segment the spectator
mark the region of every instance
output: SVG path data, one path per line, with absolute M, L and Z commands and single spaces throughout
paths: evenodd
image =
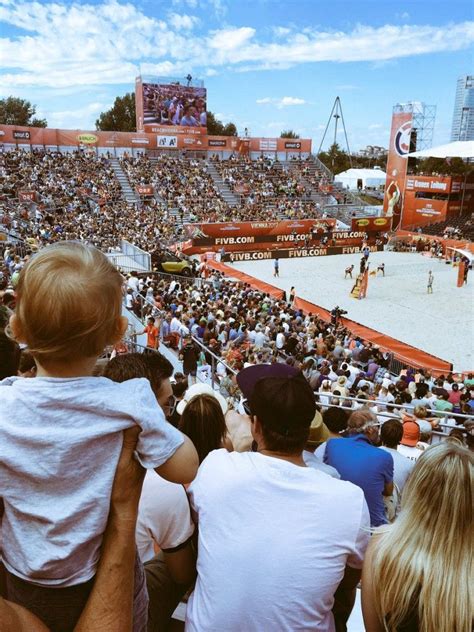
M 36 379 L 9 378 L 0 384 L 0 442 L 4 446 L 0 469 L 4 510 L 2 525 L 3 553 L 8 594 L 11 600 L 30 609 L 52 629 L 71 630 L 77 621 L 91 590 L 107 514 L 113 477 L 120 451 L 122 430 L 139 424 L 142 430 L 136 450 L 141 463 L 176 482 L 189 482 L 196 472 L 197 456 L 190 441 L 167 423 L 146 380 L 115 384 L 103 378 L 91 377 L 97 358 L 106 345 L 115 343 L 124 332 L 126 321 L 121 317 L 122 277 L 102 253 L 85 245 L 64 242 L 42 250 L 25 266 L 19 279 L 16 312 L 11 321 L 11 330 L 15 338 L 28 345 L 38 367 Z M 134 626 L 140 630 L 146 621 L 146 594 L 143 571 L 137 561 L 135 580 L 135 603 Z M 32 592 L 32 582 L 40 587 Z M 61 587 L 68 588 L 67 600 L 64 592 Z M 41 404 L 41 416 L 35 413 Z M 54 523 L 54 533 L 47 527 Z M 37 508 L 32 516 L 32 503 Z
M 210 451 L 220 448 L 233 449 L 227 434 L 227 430 L 224 416 L 227 411 L 227 403 L 219 393 L 214 392 L 212 388 L 205 384 L 196 384 L 187 390 L 183 398 L 176 408 L 181 417 L 178 428 L 191 439 L 196 448 L 201 463 Z
M 18 343 L 10 339 L 5 332 L 8 322 L 10 316 L 7 310 L 4 306 L 0 306 L 0 379 L 2 379 L 17 375 L 20 363 L 21 353 Z
M 195 589 L 188 601 L 186 624 L 187 630 L 224 629 L 228 632 L 245 630 L 249 632 L 267 629 L 270 621 L 281 629 L 333 629 L 334 595 L 339 586 L 339 599 L 353 595 L 368 538 L 369 517 L 362 492 L 353 486 L 306 467 L 302 455 L 315 409 L 313 392 L 300 372 L 284 364 L 251 366 L 238 374 L 239 385 L 250 406 L 252 431 L 258 452 L 237 453 L 218 450 L 211 452 L 201 465 L 197 478 L 189 489 L 190 502 L 199 520 L 198 575 Z M 285 538 L 285 547 L 279 547 L 278 564 L 275 564 L 275 548 Z M 226 534 L 232 534 L 232 546 L 228 545 Z M 344 613 L 344 621 L 350 612 L 350 605 Z
M 194 528 L 185 491 L 182 485 L 169 482 L 152 471 L 147 471 L 140 499 L 135 537 L 139 556 L 144 564 L 147 589 L 149 597 L 148 620 L 148 632 L 157 632 L 166 629 L 176 607 L 195 577 L 195 558 L 192 543 Z M 159 353 L 149 354 L 133 353 L 111 359 L 104 371 L 104 376 L 116 382 L 123 382 L 137 378 L 144 378 L 149 381 L 157 401 L 168 417 L 170 410 L 170 399 L 173 398 L 170 381 L 173 370 L 171 363 Z M 155 554 L 157 549 L 161 552 Z
M 374 444 L 378 443 L 378 424 L 374 414 L 365 410 L 359 410 L 352 413 L 348 421 L 348 429 L 349 437 L 342 440 L 331 439 L 327 443 L 324 461 L 339 471 L 342 479 L 352 482 L 363 490 L 368 507 L 372 526 L 378 526 L 386 523 L 383 496 L 387 497 L 393 494 L 393 474 L 394 468 L 392 456 L 376 448 Z
M 472 629 L 473 618 L 472 565 L 472 536 L 474 484 L 474 456 L 455 441 L 449 441 L 428 450 L 417 463 L 406 485 L 402 501 L 402 510 L 396 521 L 372 538 L 364 563 L 362 583 L 362 604 L 365 628 L 369 632 L 412 630 L 468 631 Z
M 325 425 L 328 430 L 328 436 L 315 451 L 315 455 L 322 463 L 324 460 L 324 456 L 326 451 L 327 441 L 330 439 L 339 439 L 343 437 L 342 433 L 346 430 L 347 426 L 348 416 L 347 411 L 337 406 L 331 406 L 323 412 L 323 420 Z
M 402 455 L 397 449 L 403 437 L 403 426 L 398 420 L 392 419 L 384 423 L 381 428 L 381 437 L 382 445 L 381 449 L 386 451 L 392 456 L 394 464 L 394 483 L 397 487 L 400 494 L 401 495 L 410 474 L 414 466 L 414 462 Z
M 122 448 L 114 478 L 107 526 L 104 536 L 95 582 L 85 607 L 73 632 L 88 632 L 92 630 L 113 630 L 126 632 L 132 628 L 133 584 L 135 561 L 135 548 L 133 534 L 137 517 L 137 510 L 144 471 L 134 456 L 138 435 L 138 428 L 130 428 L 124 432 Z M 37 617 L 17 604 L 4 601 L 0 595 L 0 619 L 2 632 L 49 632 Z
M 420 429 L 418 424 L 414 421 L 407 421 L 403 423 L 403 431 L 402 438 L 398 447 L 397 450 L 401 455 L 413 461 L 416 461 L 424 451 L 419 447 L 420 437 Z

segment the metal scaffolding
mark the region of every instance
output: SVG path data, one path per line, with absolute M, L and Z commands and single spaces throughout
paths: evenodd
M 436 117 L 436 106 L 417 101 L 403 103 L 398 103 L 393 108 L 393 113 L 403 112 L 412 114 L 412 135 L 413 147 L 410 147 L 410 151 L 418 151 L 431 148 L 432 146 L 433 136 Z

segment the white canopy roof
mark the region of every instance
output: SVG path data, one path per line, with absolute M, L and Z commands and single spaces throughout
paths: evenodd
M 462 255 L 467 258 L 471 261 L 474 259 L 474 254 L 468 250 L 462 249 L 463 248 L 452 247 L 448 247 L 449 250 L 453 250 L 460 253 Z
M 409 157 L 420 158 L 434 157 L 441 158 L 455 157 L 464 158 L 470 158 L 474 157 L 474 141 L 456 141 L 451 143 L 428 149 L 408 154 Z
M 357 168 L 351 168 L 347 170 L 336 175 L 336 178 L 343 177 L 347 177 L 363 179 L 378 178 L 385 180 L 387 174 L 381 169 Z

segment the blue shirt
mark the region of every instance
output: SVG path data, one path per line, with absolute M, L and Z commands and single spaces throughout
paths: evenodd
M 341 476 L 342 480 L 349 481 L 358 486 L 363 490 L 370 514 L 371 526 L 375 527 L 387 523 L 385 515 L 383 498 L 382 494 L 385 484 L 393 481 L 394 464 L 392 456 L 388 453 L 373 446 L 364 434 L 359 434 L 343 439 L 331 439 L 327 442 L 324 462 L 335 468 Z

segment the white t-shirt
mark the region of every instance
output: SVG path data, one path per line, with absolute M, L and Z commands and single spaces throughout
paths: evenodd
M 408 458 L 396 449 L 386 447 L 381 445 L 381 449 L 387 452 L 392 456 L 394 465 L 394 473 L 393 480 L 401 493 L 409 476 L 415 465 L 415 461 Z
M 400 444 L 397 448 L 398 452 L 405 457 L 415 462 L 424 452 L 416 447 L 407 446 Z
M 9 571 L 21 578 L 42 585 L 69 586 L 88 581 L 95 573 L 109 510 L 112 485 L 122 445 L 122 431 L 135 425 L 142 427 L 137 446 L 137 455 L 144 468 L 155 468 L 166 462 L 183 442 L 182 434 L 166 421 L 147 380 L 142 378 L 116 383 L 104 377 L 52 378 L 39 377 L 32 379 L 12 377 L 0 382 L 0 486 L 5 508 L 2 523 L 3 561 Z
M 331 611 L 334 593 L 343 577 L 346 564 L 360 569 L 369 538 L 369 514 L 362 490 L 353 484 L 335 479 L 311 467 L 301 467 L 279 459 L 252 452 L 240 453 L 217 450 L 210 453 L 202 463 L 196 478 L 188 489 L 191 505 L 199 519 L 198 576 L 195 589 L 188 601 L 185 630 L 189 632 L 224 630 L 228 632 L 246 632 L 312 630 L 334 632 L 334 623 Z
M 164 551 L 174 549 L 184 544 L 194 534 L 194 525 L 192 521 L 186 491 L 182 485 L 167 481 L 151 470 L 146 473 L 140 498 L 135 538 L 139 555 L 143 563 L 155 557 L 154 542 Z

